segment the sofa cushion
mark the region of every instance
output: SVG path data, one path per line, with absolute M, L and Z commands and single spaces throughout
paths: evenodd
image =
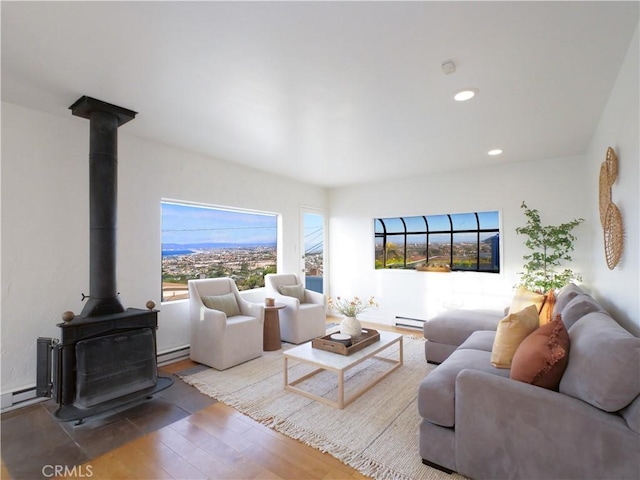
M 514 354 L 517 348 L 524 339 L 539 326 L 538 308 L 535 304 L 531 304 L 523 310 L 509 314 L 499 322 L 492 348 L 491 356 L 490 360 L 492 365 L 498 368 L 509 368 Z
M 559 387 L 559 391 L 579 399 L 608 412 L 615 412 L 627 406 L 640 394 L 640 338 L 633 336 L 619 325 L 608 314 L 601 312 L 594 312 L 586 315 L 569 329 L 571 344 L 568 365 Z
M 304 285 L 300 284 L 294 285 L 280 285 L 278 288 L 280 294 L 286 296 L 297 298 L 302 304 L 305 299 L 305 289 Z
M 513 298 L 509 309 L 509 313 L 516 313 L 531 305 L 535 305 L 537 309 L 537 312 L 540 312 L 546 299 L 545 295 L 530 291 L 523 287 L 519 287 L 516 292 Z
M 202 297 L 202 301 L 205 306 L 212 309 L 224 312 L 228 317 L 240 315 L 240 310 L 234 293 L 230 293 L 226 294 L 213 296 L 206 296 Z
M 569 329 L 579 320 L 588 313 L 595 312 L 601 312 L 606 313 L 600 305 L 588 294 L 578 294 L 569 301 L 562 311 L 562 320 L 564 323 L 566 328 Z
M 424 337 L 433 342 L 450 345 L 457 346 L 461 345 L 473 332 L 480 330 L 496 330 L 499 320 L 505 316 L 501 311 L 481 310 L 461 310 L 449 310 L 442 313 L 425 322 L 423 327 Z
M 510 378 L 519 381 L 557 391 L 561 378 L 568 364 L 570 341 L 568 333 L 559 315 L 551 322 L 546 324 L 535 330 L 523 340 L 514 354 L 511 366 Z
M 509 369 L 497 369 L 491 366 L 490 361 L 491 352 L 471 349 L 456 349 L 446 360 L 427 375 L 420 383 L 418 393 L 418 409 L 421 416 L 431 422 L 444 427 L 453 427 L 455 423 L 455 383 L 457 375 L 464 369 L 471 369 L 478 370 L 509 378 Z
M 493 343 L 495 338 L 496 332 L 494 331 L 476 331 L 461 345 L 457 348 L 462 349 L 473 349 L 491 352 L 493 347 Z
M 572 298 L 579 294 L 584 294 L 585 292 L 579 287 L 573 283 L 569 283 L 560 289 L 556 295 L 556 300 L 552 316 L 554 319 L 557 314 L 562 314 L 563 309 Z

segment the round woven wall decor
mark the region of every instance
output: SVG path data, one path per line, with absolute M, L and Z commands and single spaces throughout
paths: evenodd
M 604 228 L 606 211 L 608 206 L 611 201 L 611 187 L 608 180 L 608 175 L 606 162 L 602 162 L 600 170 L 599 181 L 599 207 L 600 219 L 602 227 Z
M 616 153 L 612 147 L 608 147 L 606 154 L 606 162 L 607 170 L 609 185 L 612 185 L 616 181 L 618 174 L 618 159 Z
M 623 248 L 623 237 L 622 216 L 617 206 L 612 202 L 610 202 L 605 213 L 604 232 L 604 242 L 606 261 L 609 269 L 613 270 L 620 260 Z

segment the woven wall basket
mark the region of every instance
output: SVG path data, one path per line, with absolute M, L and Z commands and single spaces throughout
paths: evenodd
M 622 254 L 623 248 L 623 230 L 621 213 L 615 203 L 610 202 L 606 210 L 604 225 L 604 244 L 606 261 L 609 269 L 613 270 L 618 263 Z
M 600 219 L 602 227 L 604 228 L 606 211 L 608 206 L 611 201 L 611 185 L 609 184 L 607 168 L 606 162 L 602 162 L 600 170 L 599 181 L 599 207 Z

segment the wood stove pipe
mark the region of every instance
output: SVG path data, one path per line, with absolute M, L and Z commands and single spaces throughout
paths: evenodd
M 89 176 L 90 186 L 90 291 L 89 298 L 80 315 L 87 317 L 125 312 L 119 298 L 116 285 L 116 236 L 117 214 L 117 128 L 135 117 L 136 112 L 103 102 L 84 95 L 69 107 L 73 114 L 90 120 Z

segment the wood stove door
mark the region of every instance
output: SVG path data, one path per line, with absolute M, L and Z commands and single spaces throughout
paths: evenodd
M 75 405 L 81 408 L 87 408 L 157 385 L 157 373 L 155 343 L 154 335 L 151 328 L 143 328 L 79 341 L 76 345 L 76 392 Z

